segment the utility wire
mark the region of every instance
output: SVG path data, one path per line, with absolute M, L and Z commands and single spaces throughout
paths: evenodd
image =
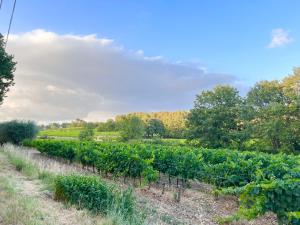
M 8 40 L 10 32 L 11 27 L 14 14 L 16 5 L 16 0 L 14 0 L 14 3 L 10 19 L 8 30 L 6 39 L 5 46 L 6 47 Z M 3 0 L 0 1 L 2 2 Z

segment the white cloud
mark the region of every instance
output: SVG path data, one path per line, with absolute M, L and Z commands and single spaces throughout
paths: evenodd
M 40 121 L 56 121 L 71 120 L 77 118 L 86 118 L 92 120 L 99 120 L 108 118 L 116 114 L 134 111 L 149 111 L 187 109 L 192 107 L 195 94 L 204 89 L 210 88 L 216 84 L 231 83 L 236 82 L 236 78 L 227 74 L 215 73 L 209 73 L 198 67 L 170 62 L 161 57 L 145 56 L 142 50 L 130 51 L 115 45 L 112 39 L 101 39 L 93 35 L 84 36 L 72 35 L 62 35 L 42 30 L 35 30 L 30 32 L 12 36 L 8 44 L 8 51 L 13 54 L 18 63 L 15 78 L 16 85 L 12 88 L 0 109 L 0 118 L 4 120 L 11 119 L 32 119 Z
M 267 47 L 270 48 L 275 48 L 283 46 L 288 44 L 292 42 L 293 40 L 294 39 L 290 36 L 289 31 L 285 30 L 281 28 L 276 29 L 272 30 L 271 36 L 272 38 L 270 43 L 269 43 Z

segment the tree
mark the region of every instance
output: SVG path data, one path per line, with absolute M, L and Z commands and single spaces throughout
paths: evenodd
M 79 134 L 79 140 L 84 141 L 92 141 L 94 138 L 94 133 L 93 126 L 87 123 L 84 128 Z
M 145 126 L 143 121 L 139 118 L 138 117 L 129 115 L 130 116 L 124 116 L 120 119 L 121 131 L 121 138 L 126 141 L 132 139 L 139 139 L 143 137 L 145 130 Z
M 145 131 L 147 137 L 149 137 L 158 136 L 163 137 L 165 133 L 165 129 L 164 125 L 161 120 L 155 119 L 150 119 L 147 123 Z
M 252 116 L 247 123 L 250 124 L 249 128 L 251 128 L 252 138 L 257 141 L 254 142 L 255 146 L 270 151 L 300 151 L 300 94 L 299 90 L 300 84 L 300 73 L 299 69 L 295 69 L 294 74 L 287 77 L 280 81 L 262 81 L 256 84 L 249 92 L 247 96 L 247 103 L 251 108 Z
M 5 50 L 5 44 L 3 36 L 0 33 L 0 104 L 2 104 L 7 92 L 8 92 L 10 87 L 13 85 L 14 85 L 14 74 L 15 70 L 16 62 L 13 61 L 13 56 L 8 54 Z
M 127 114 L 130 116 L 136 116 L 138 117 L 145 123 L 151 119 L 157 119 L 161 121 L 164 125 L 165 129 L 165 133 L 164 135 L 165 137 L 174 138 L 185 138 L 186 128 L 186 120 L 188 113 L 187 111 L 177 111 L 173 112 L 154 112 L 148 113 L 142 112 L 138 112 Z M 116 116 L 116 122 L 117 122 L 125 115 L 118 115 L 120 116 Z
M 117 131 L 118 127 L 118 126 L 117 122 L 113 121 L 115 120 L 109 119 L 105 122 L 100 122 L 97 127 L 97 130 L 101 132 L 103 132 L 107 131 L 108 132 L 113 131 Z
M 38 128 L 36 124 L 34 122 L 30 121 L 19 121 L 16 120 L 8 122 L 4 122 L 0 124 L 0 143 L 2 144 L 8 142 L 15 144 L 21 144 L 22 141 L 26 139 L 31 139 L 35 138 L 38 132 Z
M 240 119 L 242 100 L 238 93 L 237 89 L 229 86 L 217 86 L 211 91 L 205 91 L 198 95 L 197 96 L 193 108 L 188 116 L 187 124 L 189 131 L 188 140 L 199 140 L 201 145 L 212 148 L 228 147 L 228 146 L 233 144 L 233 140 L 237 140 L 239 134 L 241 121 Z

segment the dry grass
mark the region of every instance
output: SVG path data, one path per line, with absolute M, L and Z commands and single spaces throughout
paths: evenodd
M 0 224 L 7 225 L 36 225 L 43 224 L 47 225 L 54 224 L 48 219 L 48 215 L 44 214 L 38 210 L 37 203 L 34 199 L 22 195 L 16 192 L 16 191 L 13 187 L 13 185 L 9 179 L 10 178 L 0 177 L 0 210 Z

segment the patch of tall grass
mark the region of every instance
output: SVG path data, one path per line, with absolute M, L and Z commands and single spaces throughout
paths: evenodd
M 1 207 L 0 214 L 0 224 L 3 225 L 21 224 L 24 225 L 52 225 L 53 223 L 45 217 L 49 216 L 44 214 L 39 211 L 37 206 L 37 202 L 33 199 L 26 196 L 20 195 L 22 194 L 17 193 L 13 186 L 13 184 L 8 178 L 4 177 L 0 177 L 0 209 Z
M 1 149 L 0 151 L 3 152 L 6 156 L 9 162 L 14 166 L 17 171 L 21 172 L 28 177 L 32 179 L 40 179 L 43 183 L 44 184 L 46 189 L 50 191 L 52 191 L 54 186 L 54 183 L 55 175 L 45 170 L 41 170 L 38 165 L 35 164 L 35 163 L 25 156 L 16 152 L 8 150 L 8 151 Z
M 131 188 L 124 191 L 117 188 L 116 186 L 108 184 L 100 179 L 99 177 L 93 176 L 70 174 L 72 175 L 57 176 L 55 180 L 55 188 L 54 195 L 56 199 L 75 205 L 79 208 L 87 208 L 93 212 L 102 214 L 107 216 L 112 223 L 113 224 L 126 224 L 130 225 L 139 224 L 143 224 L 143 217 L 136 209 L 134 197 Z

